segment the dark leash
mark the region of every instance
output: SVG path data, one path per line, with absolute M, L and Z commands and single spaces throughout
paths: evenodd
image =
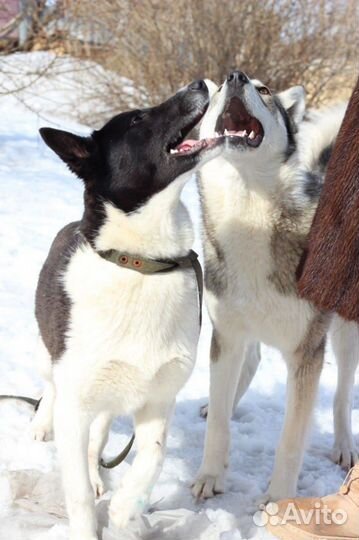
M 8 399 L 19 400 L 23 401 L 33 406 L 35 411 L 35 413 L 38 409 L 42 398 L 38 399 L 36 399 L 24 396 L 16 395 L 0 395 L 0 400 Z
M 135 439 L 135 435 L 133 434 L 129 442 L 120 454 L 107 462 L 104 461 L 102 457 L 100 460 L 100 465 L 105 468 L 108 469 L 114 468 L 120 464 L 121 462 L 125 460 L 131 449 L 133 445 Z
M 192 250 L 185 256 L 168 259 L 153 259 L 132 255 L 114 250 L 102 251 L 97 252 L 102 258 L 121 267 L 136 271 L 146 275 L 167 273 L 181 269 L 188 269 L 192 268 L 195 274 L 197 284 L 199 311 L 199 323 L 200 329 L 202 324 L 203 281 L 203 274 L 201 266 L 198 260 L 198 254 Z M 126 459 L 133 445 L 136 436 L 133 434 L 129 442 L 119 455 L 106 462 L 101 457 L 100 465 L 106 469 L 110 469 L 117 466 Z M 0 395 L 0 400 L 8 399 L 19 400 L 23 401 L 33 406 L 36 413 L 38 409 L 42 398 L 36 399 L 24 396 L 10 395 Z

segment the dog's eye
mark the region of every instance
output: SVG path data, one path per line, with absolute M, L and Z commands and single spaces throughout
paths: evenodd
M 258 88 L 257 87 L 258 92 L 263 95 L 270 95 L 270 91 L 267 87 L 263 86 Z
M 145 115 L 141 113 L 139 113 L 132 117 L 130 124 L 132 126 L 139 123 L 143 121 L 145 117 Z
M 223 84 L 218 88 L 218 92 L 217 90 L 218 93 L 222 90 Z

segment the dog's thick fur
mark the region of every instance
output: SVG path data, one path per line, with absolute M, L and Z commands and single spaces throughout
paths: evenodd
M 250 80 L 241 72 L 233 72 L 213 98 L 202 123 L 201 137 L 209 137 L 219 130 L 223 138 L 223 127 L 233 131 L 232 136 L 225 136 L 224 152 L 201 170 L 199 182 L 202 203 L 205 268 L 206 300 L 213 326 L 210 373 L 210 397 L 206 438 L 203 461 L 193 487 L 194 496 L 206 498 L 224 490 L 224 475 L 228 462 L 230 434 L 229 423 L 233 408 L 248 386 L 260 359 L 257 343 L 261 341 L 282 351 L 288 370 L 287 407 L 283 432 L 277 451 L 274 470 L 267 497 L 273 499 L 294 496 L 321 372 L 327 332 L 331 324 L 333 343 L 339 365 L 339 383 L 335 406 L 335 460 L 349 467 L 357 457 L 351 430 L 351 404 L 354 375 L 358 360 L 359 335 L 356 325 L 345 323 L 337 317 L 331 322 L 331 314 L 319 311 L 297 295 L 296 272 L 307 244 L 307 237 L 317 203 L 329 155 L 343 116 L 343 108 L 310 115 L 305 120 L 305 96 L 302 87 L 295 87 L 274 96 L 260 81 Z M 234 136 L 235 131 L 243 131 L 246 125 L 256 127 L 252 139 Z
M 55 437 L 58 449 L 70 526 L 70 540 L 93 540 L 97 538 L 93 494 L 102 495 L 104 487 L 98 471 L 99 458 L 104 447 L 112 418 L 117 415 L 134 415 L 137 455 L 110 503 L 110 517 L 117 526 L 124 526 L 133 515 L 145 505 L 160 470 L 165 451 L 167 428 L 176 395 L 188 378 L 194 365 L 199 329 L 197 286 L 194 272 L 190 269 L 147 275 L 121 267 L 101 257 L 100 251 L 115 250 L 143 257 L 167 259 L 187 255 L 193 242 L 193 231 L 188 212 L 180 201 L 180 193 L 191 172 L 211 151 L 202 148 L 189 154 L 171 155 L 170 149 L 179 144 L 204 113 L 209 101 L 208 89 L 202 80 L 182 90 L 157 108 L 119 114 L 89 138 L 47 128 L 41 131 L 44 140 L 85 183 L 85 210 L 81 220 L 66 226 L 56 237 L 40 276 L 36 298 L 36 313 L 41 335 L 40 357 L 47 388 L 32 427 L 36 438 L 44 439 L 52 428 L 53 406 Z
M 307 259 L 302 276 L 299 282 L 299 289 L 302 295 L 313 302 L 322 309 L 336 311 L 345 318 L 359 322 L 359 247 L 358 236 L 359 222 L 358 218 L 359 212 L 359 153 L 358 149 L 359 133 L 359 78 L 351 98 L 329 165 L 325 183 L 308 241 L 308 250 Z

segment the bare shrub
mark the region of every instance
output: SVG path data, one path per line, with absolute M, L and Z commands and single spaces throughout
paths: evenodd
M 62 0 L 58 3 L 56 23 L 38 25 L 38 35 L 46 36 L 43 48 L 50 48 L 51 36 L 62 37 L 63 46 L 56 50 L 96 62 L 108 71 L 118 74 L 133 82 L 136 93 L 121 90 L 120 78 L 109 77 L 104 88 L 102 74 L 98 85 L 94 83 L 91 90 L 94 96 L 104 100 L 106 112 L 158 102 L 195 78 L 208 77 L 220 84 L 230 69 L 237 67 L 258 78 L 275 89 L 282 89 L 294 84 L 305 84 L 310 105 L 346 98 L 354 84 L 358 67 L 358 47 L 359 3 L 355 0 L 254 0 L 247 2 L 236 0 L 103 0 Z
M 310 103 L 316 104 L 336 93 L 339 86 L 341 91 L 350 90 L 355 81 L 358 46 L 359 3 L 355 0 L 296 0 L 255 0 L 251 2 L 241 2 L 237 0 L 179 0 L 175 2 L 163 0 L 104 0 L 95 4 L 88 0 L 73 2 L 73 13 L 78 17 L 101 21 L 111 37 L 101 60 L 104 66 L 120 73 L 146 89 L 146 95 L 149 102 L 158 101 L 193 79 L 206 76 L 218 82 L 222 81 L 230 69 L 239 67 L 251 75 L 261 79 L 272 87 L 281 89 L 293 84 L 303 83 L 307 87 Z
M 47 49 L 56 38 L 56 32 L 47 32 L 52 22 L 59 20 L 63 16 L 64 10 L 64 0 L 60 0 L 50 4 L 45 0 L 0 0 L 0 50 L 2 54 L 6 54 L 20 50 L 32 50 L 38 47 L 39 42 L 46 43 Z

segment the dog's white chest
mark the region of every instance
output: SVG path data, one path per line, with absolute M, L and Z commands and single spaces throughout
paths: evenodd
M 275 266 L 271 244 L 273 236 L 273 206 L 270 200 L 246 191 L 237 178 L 237 182 L 231 182 L 231 186 L 226 186 L 226 195 L 221 197 L 217 181 L 212 183 L 204 181 L 205 198 L 210 218 L 216 217 L 216 221 L 212 223 L 215 238 L 222 251 L 225 262 L 226 288 L 219 296 L 210 294 L 207 296 L 211 311 L 215 310 L 222 319 L 227 315 L 221 311 L 230 304 L 237 330 L 241 328 L 255 339 L 280 348 L 295 347 L 305 332 L 312 315 L 312 311 L 308 303 L 301 300 L 295 295 L 282 294 L 271 279 Z
M 132 270 L 124 269 L 102 259 L 87 248 L 82 248 L 73 256 L 65 276 L 65 286 L 72 303 L 67 345 L 72 357 L 77 355 L 76 364 L 83 385 L 101 386 L 101 393 L 108 391 L 126 397 L 126 402 L 132 402 L 148 393 L 150 387 L 166 365 L 174 367 L 172 377 L 177 378 L 178 364 L 172 363 L 180 358 L 180 387 L 188 376 L 193 366 L 199 331 L 196 279 L 192 270 L 178 270 L 168 273 L 145 276 Z

